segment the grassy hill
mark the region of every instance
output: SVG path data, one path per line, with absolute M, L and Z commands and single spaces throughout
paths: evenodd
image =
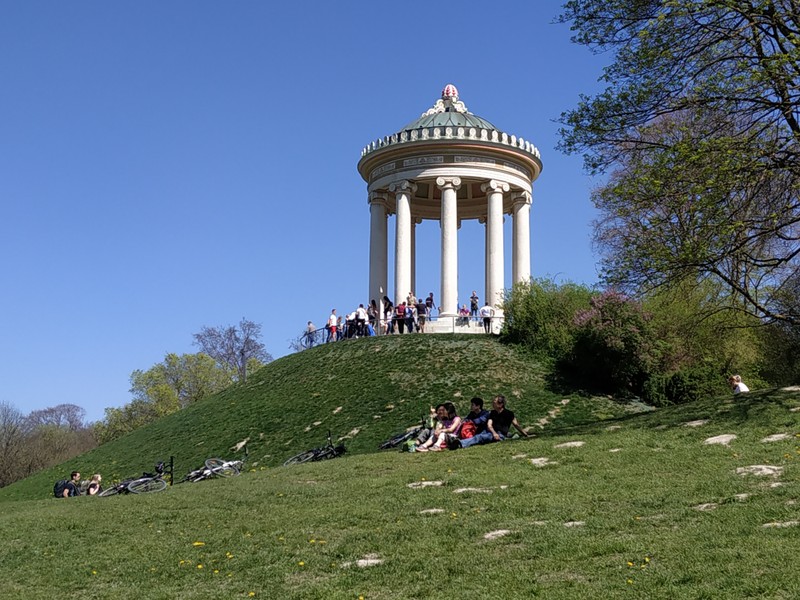
M 800 598 L 797 554 L 800 547 L 800 388 L 756 392 L 738 397 L 711 398 L 689 405 L 634 414 L 608 400 L 547 392 L 542 369 L 524 356 L 491 340 L 407 336 L 319 348 L 277 361 L 247 383 L 75 461 L 84 470 L 136 472 L 167 451 L 190 467 L 207 455 L 224 453 L 234 442 L 250 436 L 254 469 L 237 478 L 176 486 L 160 494 L 108 498 L 45 499 L 54 477 L 43 475 L 7 488 L 0 515 L 1 598 L 256 598 L 339 599 L 449 598 L 459 594 L 475 598 Z M 453 452 L 414 454 L 372 452 L 376 442 L 434 402 L 457 397 L 463 409 L 474 391 L 486 397 L 504 391 L 525 425 L 544 424 L 536 437 Z M 286 468 L 274 466 L 291 453 L 323 439 L 326 428 L 353 434 L 347 443 L 353 453 L 338 460 Z M 724 444 L 706 442 L 725 434 L 737 436 Z M 278 410 L 288 421 L 281 429 Z
M 349 453 L 373 452 L 378 444 L 393 433 L 419 421 L 430 405 L 452 400 L 463 414 L 469 410 L 469 399 L 477 394 L 487 400 L 499 393 L 506 395 L 510 406 L 526 426 L 547 418 L 548 427 L 585 422 L 622 415 L 630 408 L 604 398 L 591 401 L 578 395 L 561 396 L 544 388 L 544 369 L 523 352 L 503 345 L 493 339 L 474 336 L 413 335 L 367 339 L 321 346 L 279 359 L 250 377 L 245 385 L 234 385 L 225 391 L 89 453 L 65 465 L 50 469 L 0 490 L 0 500 L 45 498 L 52 493 L 52 481 L 66 477 L 73 468 L 85 474 L 100 472 L 106 481 L 117 480 L 151 469 L 154 462 L 175 456 L 175 474 L 182 475 L 212 456 L 234 457 L 230 447 L 247 438 L 251 465 L 257 468 L 276 466 L 295 453 L 324 443 L 328 428 L 336 438 L 344 438 Z M 556 417 L 547 416 L 557 410 Z

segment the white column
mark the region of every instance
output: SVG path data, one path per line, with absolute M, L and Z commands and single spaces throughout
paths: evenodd
M 416 190 L 416 185 L 408 180 L 404 180 L 390 185 L 390 191 L 395 194 L 396 204 L 395 268 L 395 279 L 394 296 L 396 305 L 405 300 L 411 286 L 411 212 L 410 208 L 411 196 Z
M 435 182 L 442 192 L 441 209 L 441 295 L 439 307 L 439 316 L 456 316 L 457 312 L 458 291 L 457 238 L 458 223 L 457 212 L 457 191 L 462 183 L 459 177 L 448 178 L 439 177 Z
M 486 299 L 497 311 L 503 300 L 504 286 L 504 259 L 503 236 L 503 193 L 510 190 L 508 183 L 491 180 L 480 187 L 487 195 L 486 251 L 487 274 L 486 279 Z
M 528 282 L 531 276 L 530 255 L 530 213 L 532 201 L 531 194 L 527 192 L 522 192 L 513 198 L 513 236 L 512 245 L 513 249 L 512 258 L 512 283 Z
M 370 196 L 370 255 L 368 300 L 375 299 L 379 304 L 387 289 L 388 258 L 387 245 L 387 199 L 385 194 L 372 192 Z
M 419 297 L 418 291 L 416 288 L 416 226 L 421 223 L 422 219 L 418 218 L 412 217 L 411 222 L 411 263 L 410 286 L 409 290 L 414 292 L 415 296 Z

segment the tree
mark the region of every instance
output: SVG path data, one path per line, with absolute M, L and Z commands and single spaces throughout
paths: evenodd
M 272 357 L 266 350 L 264 344 L 260 342 L 261 334 L 261 325 L 243 318 L 238 326 L 204 327 L 199 333 L 194 334 L 195 344 L 206 354 L 212 358 L 221 366 L 236 374 L 237 379 L 241 382 L 245 382 L 248 370 L 271 361 Z
M 610 180 L 592 196 L 603 216 L 596 225 L 596 239 L 604 253 L 605 282 L 635 289 L 651 289 L 689 279 L 712 278 L 724 283 L 732 296 L 729 308 L 748 311 L 766 319 L 798 324 L 797 316 L 783 311 L 775 299 L 800 267 L 800 8 L 795 1 L 683 0 L 569 0 L 560 20 L 572 23 L 573 40 L 599 51 L 614 51 L 614 60 L 602 76 L 609 87 L 594 97 L 583 97 L 577 108 L 562 114 L 562 150 L 583 153 L 587 169 L 593 173 L 611 172 Z
M 164 415 L 181 409 L 211 394 L 223 389 L 233 382 L 228 371 L 223 369 L 209 356 L 203 353 L 178 355 L 173 353 L 168 353 L 162 362 L 155 365 L 146 371 L 136 370 L 131 375 L 131 392 L 134 398 L 153 403 L 157 413 Z
M 230 370 L 222 368 L 210 357 L 203 353 L 178 355 L 169 352 L 161 362 L 146 370 L 134 370 L 130 376 L 133 400 L 120 408 L 106 408 L 104 419 L 94 425 L 95 436 L 102 443 L 110 441 L 185 407 L 227 387 L 233 382 Z
M 25 434 L 23 414 L 9 403 L 2 401 L 0 405 L 0 487 L 3 487 L 19 479 L 24 452 L 24 440 Z

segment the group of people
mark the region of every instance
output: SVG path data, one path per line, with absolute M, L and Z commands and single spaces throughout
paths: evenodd
M 388 296 L 383 296 L 381 308 L 373 298 L 368 305 L 361 304 L 354 310 L 343 317 L 337 314 L 335 307 L 327 319 L 323 331 L 318 330 L 312 321 L 308 321 L 304 339 L 304 347 L 311 347 L 320 343 L 327 343 L 344 339 L 374 336 L 378 332 L 384 335 L 398 333 L 424 332 L 426 323 L 432 318 L 436 306 L 433 291 L 424 299 L 415 297 L 413 291 L 408 293 L 406 299 L 395 305 Z M 479 308 L 479 298 L 475 290 L 470 297 L 470 309 L 464 303 L 459 310 L 456 324 L 467 325 L 469 321 L 482 319 L 486 334 L 491 333 L 491 322 L 496 312 L 487 301 L 484 306 Z
M 506 398 L 502 395 L 498 395 L 492 401 L 492 411 L 484 410 L 484 400 L 479 397 L 472 397 L 470 405 L 470 411 L 463 419 L 458 415 L 455 405 L 451 402 L 445 402 L 431 409 L 431 420 L 407 449 L 413 452 L 441 451 L 451 449 L 466 448 L 473 445 L 502 441 L 508 437 L 512 426 L 524 437 L 528 437 L 528 433 L 522 428 L 513 412 L 506 408 Z
M 78 496 L 82 495 L 93 496 L 97 495 L 102 489 L 101 484 L 102 478 L 100 474 L 94 474 L 90 480 L 82 481 L 80 471 L 73 471 L 70 476 L 70 480 L 63 480 L 56 483 L 54 487 L 54 496 L 57 498 L 65 498 Z

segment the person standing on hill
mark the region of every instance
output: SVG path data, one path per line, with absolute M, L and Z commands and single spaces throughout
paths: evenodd
M 417 328 L 420 333 L 424 333 L 425 325 L 427 318 L 427 307 L 423 299 L 419 298 L 416 305 L 417 317 Z
M 433 317 L 433 311 L 437 308 L 434 301 L 434 293 L 430 292 L 428 297 L 424 300 L 428 311 L 427 311 L 429 319 Z
M 470 297 L 470 318 L 476 321 L 478 320 L 479 304 L 479 298 L 476 291 L 473 291 Z
M 486 334 L 490 334 L 492 327 L 492 319 L 494 315 L 494 309 L 490 305 L 487 300 L 485 304 L 480 310 L 480 315 L 483 320 L 484 328 Z
M 332 310 L 327 322 L 328 333 L 326 343 L 332 341 L 337 341 L 337 323 L 336 308 L 332 309 Z
M 471 438 L 461 440 L 461 447 L 464 448 L 472 445 L 486 443 L 501 441 L 507 438 L 509 433 L 510 428 L 512 424 L 523 437 L 528 437 L 528 433 L 521 427 L 513 412 L 505 408 L 505 396 L 499 395 L 493 399 L 492 404 L 493 409 L 489 414 L 486 424 L 486 429 Z

